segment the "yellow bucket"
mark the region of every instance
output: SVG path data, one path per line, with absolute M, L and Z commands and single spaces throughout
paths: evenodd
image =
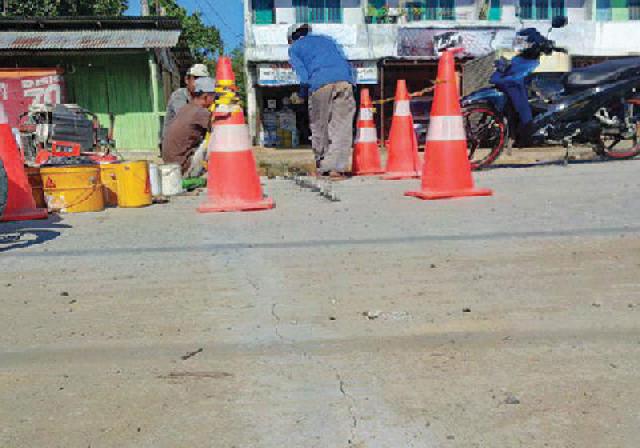
M 40 173 L 40 168 L 36 167 L 26 167 L 25 170 L 28 177 L 28 180 L 32 190 L 32 194 L 37 208 L 46 208 L 47 206 L 44 196 L 44 192 L 43 188 L 42 179 Z
M 117 201 L 119 207 L 141 207 L 150 205 L 152 202 L 152 198 L 148 166 L 148 161 L 134 161 L 119 164 L 116 171 L 116 175 L 118 187 Z
M 76 166 L 74 167 L 45 167 L 40 170 L 44 191 L 45 198 L 49 209 L 72 213 L 101 211 L 105 209 L 102 185 L 100 181 L 100 172 L 98 166 Z
M 105 205 L 110 207 L 114 207 L 118 205 L 118 189 L 117 170 L 120 163 L 100 163 L 100 174 L 101 182 L 103 185 Z

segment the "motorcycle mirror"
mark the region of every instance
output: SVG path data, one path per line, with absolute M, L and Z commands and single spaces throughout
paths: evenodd
M 568 23 L 568 21 L 567 17 L 561 16 L 557 16 L 552 18 L 552 28 L 561 28 L 565 27 Z

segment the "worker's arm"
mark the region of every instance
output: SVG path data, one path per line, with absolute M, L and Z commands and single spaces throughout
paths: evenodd
M 289 50 L 289 55 L 290 63 L 293 69 L 296 73 L 299 79 L 300 83 L 300 88 L 299 95 L 304 98 L 308 95 L 309 83 L 310 85 L 309 75 L 304 64 L 298 55 L 294 44 Z

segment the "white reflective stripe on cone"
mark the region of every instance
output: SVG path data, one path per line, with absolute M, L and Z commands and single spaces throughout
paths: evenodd
M 358 128 L 357 132 L 356 143 L 366 143 L 377 142 L 377 133 L 375 128 Z
M 361 107 L 360 112 L 359 120 L 363 121 L 366 120 L 373 120 L 373 113 L 372 109 L 366 108 L 362 108 Z
M 457 141 L 466 140 L 466 135 L 464 127 L 463 118 L 460 116 L 431 116 L 429 126 L 427 137 L 427 141 Z
M 239 106 L 232 104 L 217 104 L 215 108 L 215 112 L 224 113 L 231 113 L 235 111 L 239 111 L 240 110 Z
M 8 120 L 7 116 L 5 112 L 4 104 L 2 103 L 0 103 L 0 124 L 8 124 Z
M 214 127 L 209 146 L 209 152 L 239 152 L 249 150 L 252 148 L 249 136 L 249 130 L 247 124 L 236 124 L 234 125 L 221 125 Z
M 411 116 L 409 100 L 400 100 L 395 103 L 394 114 L 396 116 Z

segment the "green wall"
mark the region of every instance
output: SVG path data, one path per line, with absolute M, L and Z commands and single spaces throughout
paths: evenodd
M 160 111 L 165 111 L 164 96 L 159 90 L 158 83 L 152 83 L 150 66 L 153 62 L 145 52 L 139 54 L 113 55 L 71 56 L 65 58 L 66 71 L 65 76 L 68 100 L 96 113 L 104 127 L 109 124 L 109 113 L 113 113 L 115 118 L 115 127 L 114 132 L 117 149 L 150 151 L 158 149 L 160 126 Z M 156 91 L 157 108 L 154 112 L 154 87 Z
M 108 127 L 110 111 L 115 117 L 115 136 L 117 149 L 127 150 L 158 151 L 161 118 L 166 110 L 162 85 L 157 78 L 158 69 L 151 52 L 140 50 L 135 52 L 119 53 L 104 53 L 93 51 L 66 53 L 58 53 L 54 55 L 0 56 L 0 67 L 63 68 L 68 102 L 75 103 L 97 114 L 103 127 Z

